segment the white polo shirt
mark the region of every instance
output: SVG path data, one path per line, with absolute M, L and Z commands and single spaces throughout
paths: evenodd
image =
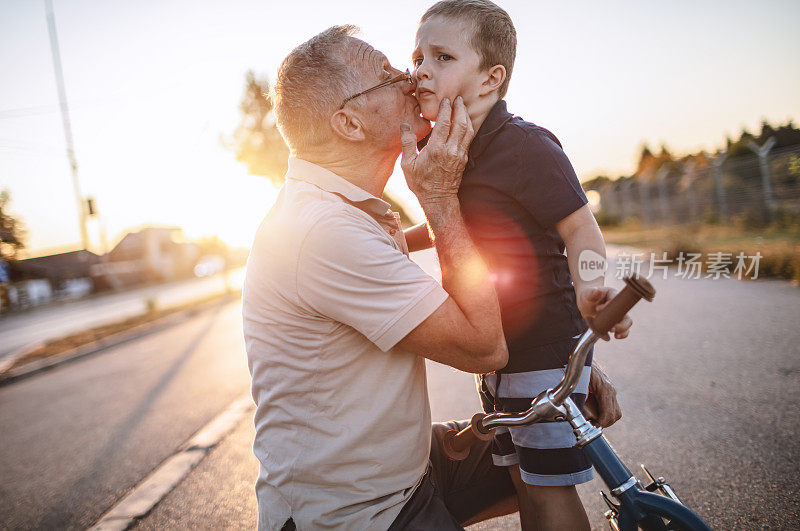
M 449 296 L 440 285 L 409 259 L 397 216 L 390 213 L 389 204 L 321 167 L 297 158 L 290 158 L 286 181 L 277 200 L 259 228 L 248 261 L 243 296 L 244 335 L 252 381 L 252 393 L 256 403 L 254 451 L 261 464 L 257 487 L 260 529 L 279 529 L 291 515 L 298 529 L 387 529 L 422 478 L 429 458 L 431 428 L 424 359 L 395 348 L 396 343 L 434 312 Z

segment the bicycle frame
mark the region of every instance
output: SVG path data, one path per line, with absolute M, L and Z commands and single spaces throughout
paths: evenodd
M 575 387 L 579 374 L 575 367 L 582 368 L 589 350 L 599 338 L 590 328 L 580 338 L 571 356 L 562 382 L 554 388 L 542 393 L 534 400 L 530 409 L 521 413 L 493 413 L 479 420 L 477 428 L 483 432 L 499 426 L 522 426 L 545 420 L 568 422 L 573 428 L 577 446 L 581 448 L 613 495 L 619 501 L 618 505 L 605 498 L 610 510 L 607 516 L 612 529 L 623 531 L 635 530 L 639 526 L 647 531 L 669 529 L 661 518 L 668 519 L 673 530 L 677 524 L 679 529 L 693 530 L 709 530 L 708 526 L 694 513 L 681 503 L 670 487 L 663 482 L 653 481 L 654 488 L 664 491 L 668 496 L 657 495 L 644 489 L 614 451 L 602 434 L 602 429 L 589 423 L 569 396 Z
M 576 446 L 582 449 L 619 504 L 614 504 L 603 492 L 603 497 L 609 507 L 606 516 L 612 529 L 619 531 L 635 530 L 638 526 L 647 531 L 673 529 L 710 530 L 703 520 L 684 505 L 663 478 L 656 479 L 642 466 L 653 483 L 643 488 L 602 435 L 602 429 L 589 423 L 570 397 L 576 386 L 590 349 L 601 338 L 607 339 L 610 325 L 617 322 L 640 298 L 652 299 L 655 291 L 646 280 L 633 277 L 625 280 L 627 286 L 608 306 L 619 300 L 617 307 L 604 315 L 603 324 L 593 323 L 600 332 L 589 329 L 581 336 L 569 359 L 564 376 L 558 385 L 541 393 L 532 403 L 528 410 L 520 413 L 495 413 L 475 416 L 470 426 L 458 433 L 452 432 L 445 437 L 445 453 L 456 459 L 463 458 L 473 440 L 491 438 L 493 427 L 527 426 L 540 421 L 560 421 L 570 423 L 576 438 Z M 656 489 L 664 495 L 653 494 Z
M 694 530 L 709 530 L 708 526 L 702 520 L 675 497 L 660 496 L 644 489 L 620 459 L 604 437 L 599 435 L 583 446 L 584 453 L 593 465 L 598 474 L 620 503 L 615 506 L 606 498 L 611 514 L 606 514 L 612 528 L 622 531 L 637 530 L 637 524 L 646 530 L 663 530 L 668 529 L 660 518 L 669 519 L 672 529 L 677 524 L 679 529 Z M 653 485 L 657 487 L 666 485 L 662 480 L 661 484 L 654 481 Z M 668 493 L 673 489 L 668 488 Z

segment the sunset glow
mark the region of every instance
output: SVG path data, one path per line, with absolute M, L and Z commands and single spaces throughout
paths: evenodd
M 56 0 L 54 4 L 82 192 L 95 198 L 110 243 L 132 226 L 155 223 L 183 226 L 187 235 L 218 235 L 235 245 L 248 245 L 257 224 L 275 197 L 274 187 L 264 178 L 249 176 L 220 142 L 235 130 L 246 70 L 274 79 L 280 60 L 296 45 L 331 24 L 350 22 L 362 27 L 361 37 L 385 52 L 396 68 L 408 67 L 417 20 L 431 1 L 381 5 L 358 1 L 341 4 L 240 2 L 224 7 L 180 1 L 148 5 Z M 517 60 L 508 96 L 510 110 L 555 132 L 582 180 L 604 173 L 614 176 L 631 172 L 642 141 L 656 147 L 664 141 L 676 153 L 715 148 L 743 127 L 755 129 L 763 118 L 775 122 L 800 117 L 800 41 L 794 23 L 800 16 L 797 3 L 774 1 L 766 4 L 726 3 L 723 11 L 715 4 L 671 3 L 667 5 L 580 2 L 560 5 L 501 2 L 515 21 L 519 38 Z M 1 66 L 6 81 L 0 88 L 0 187 L 11 190 L 11 209 L 27 224 L 29 253 L 78 244 L 79 236 L 75 202 L 65 150 L 43 4 L 18 0 L 4 3 L 0 26 Z M 398 171 L 388 186 L 420 214 Z

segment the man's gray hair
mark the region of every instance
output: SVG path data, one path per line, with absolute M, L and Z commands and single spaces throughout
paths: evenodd
M 282 62 L 271 95 L 278 127 L 284 139 L 292 151 L 321 144 L 331 132 L 329 122 L 330 116 L 358 85 L 359 76 L 348 64 L 348 55 L 346 47 L 349 37 L 360 30 L 351 24 L 331 27 L 296 47 Z

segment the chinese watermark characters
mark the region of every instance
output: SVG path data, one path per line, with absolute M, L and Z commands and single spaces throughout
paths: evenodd
M 657 253 L 651 252 L 648 259 L 646 253 L 634 253 L 620 252 L 616 259 L 616 278 L 621 279 L 634 273 L 649 279 L 654 276 L 659 276 L 663 279 L 667 280 L 670 266 L 676 266 L 674 275 L 676 278 L 691 279 L 707 278 L 715 280 L 721 278 L 758 279 L 759 263 L 762 257 L 760 251 L 753 255 L 746 255 L 743 251 L 737 254 L 722 252 L 707 253 L 704 258 L 702 253 L 687 253 L 681 252 L 673 259 L 668 258 L 668 252 Z

